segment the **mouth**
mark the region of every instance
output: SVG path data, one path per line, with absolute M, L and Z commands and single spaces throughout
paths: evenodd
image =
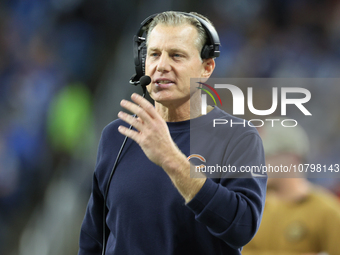
M 167 88 L 175 84 L 175 82 L 169 79 L 161 78 L 162 79 L 157 79 L 153 82 L 156 84 L 156 87 L 160 88 L 164 89 L 162 88 Z

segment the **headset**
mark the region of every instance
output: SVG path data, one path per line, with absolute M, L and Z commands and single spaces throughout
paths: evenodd
M 150 16 L 145 19 L 141 24 L 141 26 L 137 33 L 133 38 L 133 49 L 134 61 L 136 73 L 131 78 L 129 82 L 133 85 L 139 85 L 139 79 L 145 75 L 145 63 L 147 51 L 146 42 L 146 38 L 142 35 L 147 32 L 149 25 L 152 21 L 159 13 Z M 176 12 L 186 16 L 193 17 L 197 19 L 201 24 L 205 31 L 207 35 L 207 41 L 203 47 L 201 53 L 201 58 L 203 59 L 214 58 L 219 57 L 220 53 L 219 49 L 220 43 L 219 37 L 214 27 L 207 21 L 200 17 L 190 13 L 180 12 Z

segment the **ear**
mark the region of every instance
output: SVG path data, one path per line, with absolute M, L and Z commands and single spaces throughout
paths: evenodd
M 208 58 L 210 59 L 204 59 L 202 64 L 204 69 L 202 74 L 202 78 L 209 78 L 214 70 L 215 66 L 215 62 L 213 58 Z

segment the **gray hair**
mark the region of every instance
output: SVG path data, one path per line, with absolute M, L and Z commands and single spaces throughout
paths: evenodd
M 159 14 L 152 20 L 148 27 L 147 32 L 146 44 L 148 45 L 148 35 L 150 35 L 151 31 L 157 26 L 155 25 L 162 24 L 172 26 L 176 26 L 184 24 L 188 24 L 192 25 L 197 29 L 198 35 L 198 36 L 195 42 L 197 48 L 200 53 L 207 40 L 207 34 L 205 30 L 202 26 L 198 19 L 195 18 L 178 12 L 172 11 L 168 11 Z M 213 26 L 212 22 L 209 19 L 202 15 L 195 12 L 190 12 L 190 14 L 192 14 L 207 21 L 208 22 Z

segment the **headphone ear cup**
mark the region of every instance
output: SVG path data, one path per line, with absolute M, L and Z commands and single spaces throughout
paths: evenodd
M 146 43 L 144 39 L 144 38 L 142 38 L 143 40 L 142 41 L 140 37 L 138 43 L 137 41 L 137 45 L 134 46 L 135 52 L 135 67 L 136 73 L 131 80 L 134 82 L 137 82 L 145 73 L 145 68 L 146 50 Z
M 201 52 L 201 58 L 204 59 L 208 59 L 213 57 L 212 54 L 213 47 L 208 45 L 204 45 Z
M 146 75 L 145 74 L 145 66 L 147 51 L 146 43 L 144 41 L 141 46 L 140 55 L 140 61 L 142 65 L 142 76 Z
M 136 74 L 131 77 L 130 82 L 132 84 L 137 85 L 141 77 L 144 76 L 145 70 L 146 47 L 146 45 L 145 38 L 135 35 L 133 39 L 133 51 L 135 68 Z

